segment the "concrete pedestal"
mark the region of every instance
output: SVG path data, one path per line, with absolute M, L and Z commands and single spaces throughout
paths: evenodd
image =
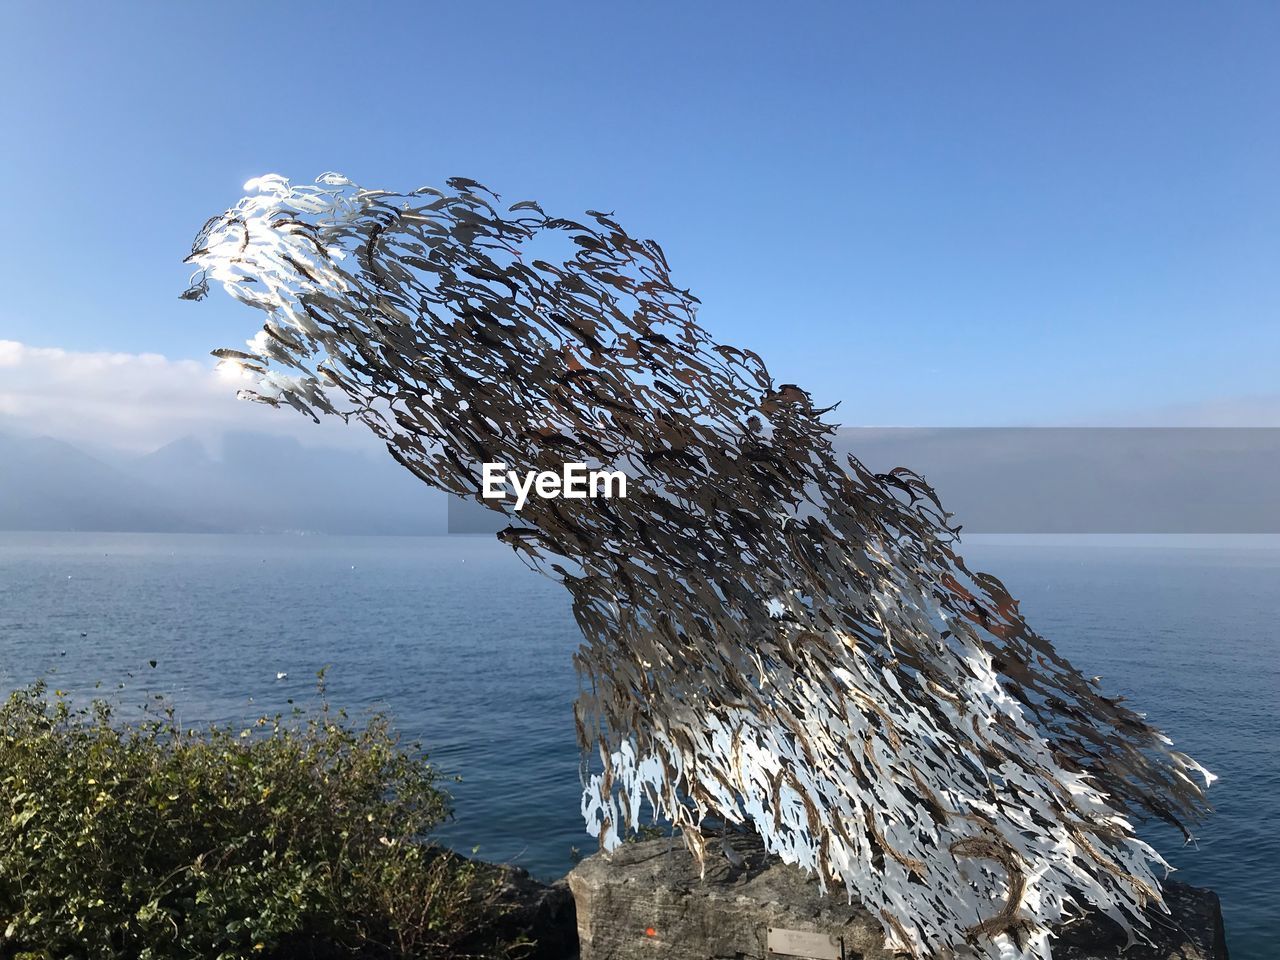
M 848 905 L 842 894 L 826 897 L 798 869 L 770 861 L 743 836 L 733 841 L 744 862 L 736 868 L 717 853 L 702 880 L 692 858 L 678 840 L 661 839 L 627 844 L 609 856 L 597 854 L 581 862 L 567 877 L 576 905 L 581 960 L 631 960 L 636 957 L 675 960 L 762 960 L 780 956 L 769 952 L 770 928 L 774 930 L 774 945 L 806 950 L 820 960 L 826 950 L 838 951 L 842 940 L 845 960 L 895 960 L 882 946 L 881 924 L 859 905 Z M 1085 918 L 1060 930 L 1054 944 L 1054 960 L 1227 960 L 1219 900 L 1212 892 L 1169 881 L 1164 889 L 1173 917 L 1159 916 L 1158 945 L 1122 952 L 1124 938 L 1118 927 L 1104 916 Z M 791 934 L 809 932 L 818 937 Z

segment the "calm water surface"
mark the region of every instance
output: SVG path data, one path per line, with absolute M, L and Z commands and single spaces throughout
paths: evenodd
M 457 815 L 444 837 L 460 849 L 519 864 L 544 877 L 560 876 L 571 864 L 572 847 L 593 848 L 580 823 L 576 748 L 570 709 L 578 684 L 569 658 L 579 642 L 565 593 L 487 537 L 369 538 L 0 533 L 0 684 L 9 689 L 43 676 L 63 688 L 87 694 L 100 679 L 128 704 L 165 692 L 179 705 L 184 723 L 240 720 L 306 701 L 314 692 L 315 672 L 327 665 L 330 700 L 351 710 L 386 709 L 409 739 L 421 739 L 435 764 L 464 778 L 453 790 Z M 1275 621 L 1280 595 L 1280 549 L 1249 547 L 1044 546 L 980 544 L 965 550 L 972 563 L 1002 577 L 1023 603 L 1023 612 L 1086 672 L 1102 674 L 1107 692 L 1122 694 L 1222 778 L 1211 792 L 1217 809 L 1189 848 L 1167 830 L 1148 832 L 1188 882 L 1213 887 L 1222 897 L 1233 958 L 1259 960 L 1280 954 L 1280 648 Z

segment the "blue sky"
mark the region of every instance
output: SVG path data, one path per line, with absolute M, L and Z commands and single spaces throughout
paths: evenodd
M 303 181 L 335 169 L 368 186 L 410 188 L 460 174 L 568 216 L 587 208 L 612 210 L 633 232 L 660 240 L 682 281 L 703 299 L 702 321 L 724 341 L 757 349 L 778 378 L 806 386 L 850 423 L 924 425 L 1122 422 L 1156 410 L 1225 403 L 1271 403 L 1280 389 L 1280 189 L 1280 6 L 1273 4 L 644 3 L 310 4 L 3 4 L 0 34 L 0 337 L 33 346 L 198 358 L 253 334 L 257 318 L 220 298 L 198 306 L 177 301 L 187 275 L 180 262 L 202 220 L 235 202 L 245 179 L 269 171 Z

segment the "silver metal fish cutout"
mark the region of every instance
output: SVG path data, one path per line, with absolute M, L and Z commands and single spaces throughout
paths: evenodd
M 756 353 L 716 342 L 696 321 L 697 298 L 674 284 L 660 246 L 630 237 L 611 215 L 588 212 L 582 221 L 549 217 L 531 200 L 510 205 L 471 179 L 404 193 L 364 189 L 328 173 L 310 186 L 273 175 L 250 181 L 245 198 L 201 229 L 188 259 L 198 270 L 184 298 L 201 299 L 213 282 L 266 316 L 245 350 L 216 351 L 249 399 L 364 422 L 421 481 L 510 513 L 508 502 L 481 499 L 481 465 L 488 461 L 547 471 L 573 460 L 627 473 L 626 499 L 531 499 L 500 536 L 535 568 L 564 583 L 585 641 L 574 659 L 585 682 L 574 716 L 584 760 L 583 817 L 605 849 L 639 826 L 643 807 L 676 825 L 695 856 L 706 857 L 705 825 L 725 821 L 754 828 L 769 851 L 856 898 L 882 919 L 888 948 L 928 957 L 967 945 L 985 958 L 1050 958 L 1049 928 L 1093 906 L 1141 939 L 1160 894 L 1161 857 L 1133 833 L 1134 818 L 1158 817 L 1184 828 L 1203 814 L 1210 775 L 1135 712 L 1100 691 L 1027 624 L 1000 581 L 965 566 L 955 528 L 932 488 L 906 468 L 878 475 L 832 451 L 833 423 L 798 385 L 776 385 Z M 525 252 L 550 235 L 570 240 L 574 253 L 558 264 L 532 258 Z

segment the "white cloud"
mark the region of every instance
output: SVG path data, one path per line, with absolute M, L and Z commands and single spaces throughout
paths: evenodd
M 1163 426 L 1213 427 L 1280 427 L 1280 394 L 1259 394 L 1248 396 L 1223 398 L 1203 402 L 1172 405 L 1151 410 L 1141 420 L 1142 425 Z
M 50 436 L 87 447 L 147 452 L 183 436 L 194 436 L 214 448 L 223 433 L 236 429 L 298 437 L 304 444 L 368 448 L 375 442 L 367 430 L 355 423 L 349 427 L 336 417 L 322 417 L 318 426 L 292 409 L 279 409 L 236 399 L 237 383 L 224 373 L 216 372 L 213 362 L 170 358 L 152 353 L 85 352 L 27 345 L 17 341 L 0 340 L 0 431 Z
M 1117 408 L 1069 418 L 1058 422 L 1035 425 L 1051 426 L 1126 427 L 1170 427 L 1229 428 L 1233 427 L 1270 428 L 1280 427 L 1280 393 L 1225 397 L 1173 404 L 1155 405 L 1138 408 Z
M 338 446 L 370 451 L 378 449 L 377 439 L 357 423 L 349 427 L 336 417 L 322 417 L 318 426 L 290 408 L 277 409 L 235 399 L 238 383 L 233 371 L 216 371 L 213 360 L 172 359 L 156 353 L 86 352 L 28 345 L 0 338 L 0 432 L 52 436 L 88 449 L 116 449 L 144 453 L 184 436 L 195 436 L 213 450 L 224 432 L 238 430 L 287 435 L 311 446 Z M 1089 425 L 1164 426 L 1280 426 L 1280 394 L 1223 399 L 1087 418 Z

